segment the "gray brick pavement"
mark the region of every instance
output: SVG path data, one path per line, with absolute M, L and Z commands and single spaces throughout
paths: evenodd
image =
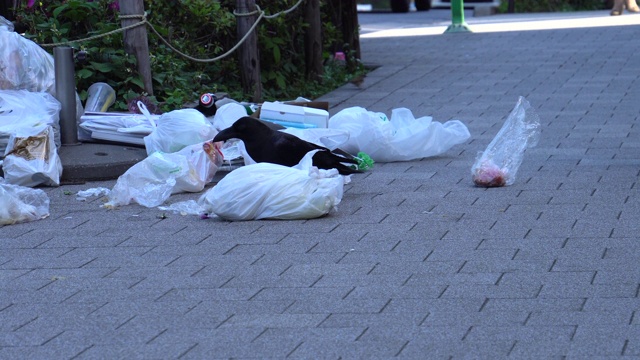
M 62 359 L 363 358 L 483 358 L 526 358 L 565 359 L 640 357 L 639 195 L 638 191 L 640 132 L 636 123 L 640 114 L 639 51 L 640 17 L 627 14 L 612 20 L 605 11 L 569 15 L 590 17 L 592 26 L 609 21 L 636 22 L 632 25 L 565 29 L 361 39 L 364 61 L 379 64 L 358 89 L 350 83 L 320 98 L 330 102 L 332 114 L 353 105 L 390 114 L 391 109 L 406 106 L 417 116 L 433 116 L 435 121 L 462 120 L 470 129 L 471 139 L 438 157 L 402 163 L 377 164 L 369 173 L 354 175 L 337 210 L 325 218 L 305 221 L 271 221 L 231 222 L 170 214 L 132 204 L 113 211 L 100 208 L 101 198 L 82 202 L 65 193 L 96 187 L 113 187 L 112 181 L 45 189 L 51 200 L 51 217 L 40 221 L 0 228 L 0 359 Z M 538 147 L 528 150 L 513 186 L 495 189 L 475 188 L 469 174 L 477 152 L 486 148 L 521 94 L 537 109 L 544 127 Z M 492 22 L 540 20 L 541 16 L 513 16 L 467 19 L 473 27 Z M 418 12 L 397 19 L 406 27 L 425 25 Z M 363 34 L 376 16 L 399 16 L 390 14 L 362 14 Z M 198 198 L 198 193 L 172 196 L 171 202 Z

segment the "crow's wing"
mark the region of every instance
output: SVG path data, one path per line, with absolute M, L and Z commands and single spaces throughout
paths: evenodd
M 247 152 L 251 158 L 257 162 L 268 162 L 288 166 L 293 166 L 299 163 L 299 162 L 305 154 L 312 150 L 321 148 L 316 145 L 305 141 L 295 136 L 275 130 L 263 131 L 259 134 L 253 134 L 246 136 L 243 140 Z
M 299 138 L 291 134 L 275 131 L 272 136 L 272 140 L 275 147 L 274 155 L 277 157 L 278 163 L 288 166 L 296 166 L 300 161 L 309 151 L 316 150 L 327 150 L 322 147 Z

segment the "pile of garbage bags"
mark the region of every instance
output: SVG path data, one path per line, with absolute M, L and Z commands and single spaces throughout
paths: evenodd
M 255 163 L 247 153 L 241 141 L 230 141 L 223 144 L 205 141 L 231 125 L 239 118 L 247 115 L 244 106 L 228 102 L 211 119 L 187 110 L 177 110 L 163 115 L 157 122 L 152 133 L 144 138 L 149 157 L 133 167 L 118 179 L 115 187 L 107 193 L 106 207 L 115 207 L 135 202 L 144 206 L 203 216 L 214 216 L 231 221 L 265 219 L 309 219 L 327 215 L 342 201 L 343 186 L 350 182 L 350 176 L 342 176 L 335 170 L 321 170 L 311 164 L 312 151 L 295 166 L 291 167 L 267 163 Z M 415 118 L 409 109 L 393 109 L 390 120 L 385 114 L 354 107 L 345 109 L 330 118 L 328 128 L 284 128 L 280 130 L 332 150 L 338 149 L 351 153 L 369 153 L 374 162 L 408 161 L 439 155 L 470 138 L 469 131 L 461 121 L 436 122 L 430 117 Z M 539 118 L 526 99 L 520 97 L 500 132 L 484 152 L 480 153 L 472 169 L 472 179 L 477 186 L 503 186 L 512 184 L 525 149 L 534 146 L 540 131 Z M 165 205 L 171 194 L 179 192 L 200 192 L 229 158 L 241 158 L 245 165 L 232 171 L 197 199 Z M 498 169 L 504 181 L 487 177 L 493 169 Z
M 53 57 L 35 43 L 14 32 L 13 24 L 4 18 L 0 17 L 0 73 L 0 158 L 5 182 L 15 185 L 29 187 L 40 186 L 59 186 L 62 167 L 57 150 L 61 144 L 60 137 L 59 116 L 62 104 L 55 98 L 55 78 Z
M 213 116 L 208 117 L 196 109 L 179 109 L 160 115 L 151 115 L 141 103 L 137 103 L 142 115 L 130 113 L 85 113 L 76 95 L 80 139 L 96 140 L 85 135 L 105 131 L 112 134 L 133 134 L 146 149 L 147 157 L 121 175 L 112 189 L 96 188 L 80 192 L 77 197 L 82 200 L 89 196 L 105 196 L 107 201 L 101 206 L 112 208 L 135 203 L 147 207 L 163 207 L 172 194 L 184 192 L 198 193 L 205 190 L 219 170 L 224 169 L 231 172 L 194 201 L 172 204 L 164 209 L 180 209 L 181 213 L 204 214 L 232 221 L 262 219 L 309 219 L 327 215 L 342 201 L 344 185 L 350 182 L 350 175 L 340 175 L 336 169 L 318 169 L 312 162 L 313 151 L 304 156 L 297 165 L 290 167 L 267 163 L 255 163 L 239 139 L 216 144 L 211 141 L 217 133 L 232 126 L 240 118 L 249 115 L 246 104 L 228 100 L 218 104 Z M 57 151 L 60 146 L 60 102 L 56 99 L 53 57 L 36 44 L 14 32 L 12 23 L 0 17 L 0 93 L 0 163 L 4 177 L 0 179 L 0 226 L 45 218 L 49 215 L 49 202 L 44 191 L 32 188 L 40 186 L 59 186 L 63 168 Z M 456 145 L 466 142 L 471 136 L 467 128 L 459 119 L 441 123 L 428 116 L 417 117 L 407 108 L 393 109 L 390 115 L 352 106 L 309 126 L 279 126 L 288 122 L 274 122 L 282 131 L 332 151 L 338 150 L 359 159 L 367 158 L 365 170 L 371 169 L 373 163 L 408 161 L 441 155 Z M 490 187 L 512 185 L 526 148 L 535 146 L 540 130 L 539 118 L 527 101 L 521 97 L 503 127 L 484 152 L 480 153 L 471 170 L 473 182 L 478 186 Z M 318 114 L 304 110 L 300 114 Z M 296 99 L 304 106 L 305 99 Z

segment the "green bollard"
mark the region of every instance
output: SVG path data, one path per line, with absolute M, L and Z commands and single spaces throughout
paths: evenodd
M 471 32 L 470 28 L 467 25 L 464 20 L 464 9 L 463 0 L 451 0 L 452 23 L 445 31 L 445 33 L 470 32 Z

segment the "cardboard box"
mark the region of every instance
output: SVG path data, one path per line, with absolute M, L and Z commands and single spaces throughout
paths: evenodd
M 269 121 L 288 127 L 309 128 L 328 128 L 329 113 L 326 110 L 303 106 L 291 105 L 282 103 L 268 102 L 264 102 L 260 108 L 259 119 Z
M 325 101 L 288 101 L 283 103 L 286 103 L 284 104 L 292 105 L 308 107 L 325 110 L 328 111 L 329 109 L 329 103 Z

